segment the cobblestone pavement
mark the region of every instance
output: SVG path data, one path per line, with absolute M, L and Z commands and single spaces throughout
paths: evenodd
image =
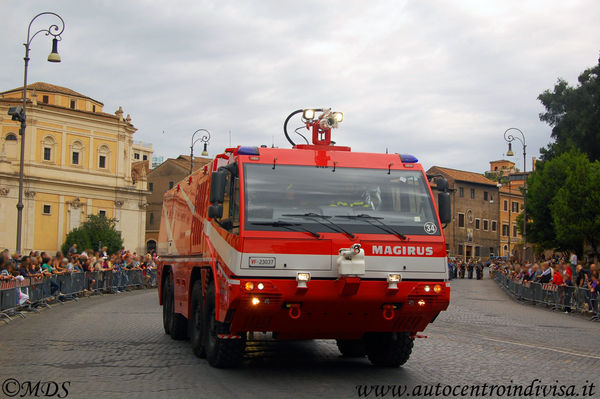
M 156 290 L 144 290 L 130 293 L 90 297 L 52 307 L 0 326 L 0 384 L 8 380 L 70 382 L 67 388 L 69 398 L 231 398 L 329 397 L 357 398 L 357 384 L 375 385 L 406 384 L 410 390 L 421 384 L 529 384 L 536 378 L 547 384 L 575 384 L 578 394 L 586 380 L 600 386 L 600 325 L 579 316 L 554 313 L 544 308 L 521 304 L 509 298 L 492 280 L 452 280 L 451 306 L 425 332 L 429 339 L 417 339 L 411 359 L 400 369 L 382 369 L 371 366 L 367 359 L 347 359 L 340 356 L 334 341 L 325 340 L 302 342 L 253 341 L 249 344 L 243 368 L 228 370 L 215 369 L 193 355 L 188 342 L 174 341 L 162 331 L 161 309 L 157 303 Z

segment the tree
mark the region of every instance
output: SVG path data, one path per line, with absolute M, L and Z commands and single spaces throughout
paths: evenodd
M 527 227 L 528 241 L 535 242 L 544 248 L 575 252 L 581 254 L 586 243 L 590 246 L 595 255 L 600 241 L 600 193 L 598 189 L 600 182 L 600 161 L 590 162 L 586 155 L 576 150 L 571 150 L 548 161 L 540 163 L 536 171 L 531 174 L 528 179 L 527 200 L 528 222 Z
M 107 253 L 115 253 L 119 251 L 123 243 L 121 232 L 115 229 L 116 219 L 112 218 L 109 219 L 102 215 L 88 215 L 88 220 L 79 227 L 73 230 L 67 235 L 66 239 L 61 248 L 64 254 L 75 242 L 80 249 L 96 249 L 100 241 L 107 248 Z
M 584 71 L 578 78 L 579 83 L 578 87 L 571 87 L 564 79 L 559 79 L 552 92 L 548 90 L 537 96 L 547 111 L 539 115 L 540 119 L 549 124 L 552 128 L 551 136 L 555 141 L 540 150 L 542 160 L 550 160 L 573 149 L 578 149 L 588 155 L 589 159 L 593 161 L 600 160 L 600 60 L 598 65 Z
M 598 188 L 600 184 L 600 165 L 598 161 L 592 163 L 582 154 L 578 154 L 573 157 L 571 168 L 563 185 L 556 193 L 550 205 L 557 240 L 565 247 L 581 253 L 585 244 L 589 247 L 596 258 L 598 254 L 598 246 L 600 239 L 600 192 Z

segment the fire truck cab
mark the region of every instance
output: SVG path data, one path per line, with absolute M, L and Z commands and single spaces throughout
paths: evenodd
M 335 146 L 330 133 L 343 119 L 342 115 L 326 109 L 304 109 L 290 114 L 284 123 L 284 132 L 293 147 L 289 149 L 239 146 L 227 149 L 202 169 L 195 172 L 164 194 L 158 249 L 159 300 L 163 307 L 163 329 L 175 339 L 190 339 L 194 353 L 216 367 L 232 367 L 242 362 L 247 336 L 254 332 L 270 332 L 275 339 L 336 339 L 340 351 L 347 356 L 367 356 L 374 365 L 397 367 L 408 361 L 415 337 L 448 306 L 450 293 L 443 225 L 450 221 L 450 205 L 447 182 L 441 177 L 427 176 L 415 157 L 410 155 L 355 152 L 348 147 Z M 288 135 L 287 126 L 292 117 L 300 113 L 303 124 L 312 134 L 312 143 L 296 144 Z M 434 202 L 429 180 L 435 181 L 438 201 Z

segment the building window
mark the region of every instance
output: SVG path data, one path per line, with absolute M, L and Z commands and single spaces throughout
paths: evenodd
M 502 229 L 502 236 L 508 237 L 509 235 L 509 226 L 507 224 L 503 224 Z
M 513 237 L 517 237 L 517 226 L 515 225 L 513 225 Z
M 71 109 L 75 109 L 76 107 L 76 101 L 74 100 L 70 100 L 70 107 Z
M 480 228 L 480 219 L 475 219 L 475 228 L 479 230 Z
M 101 169 L 109 169 L 108 160 L 109 162 L 110 151 L 109 147 L 106 145 L 101 145 L 98 149 L 98 168 Z
M 45 204 L 43 206 L 43 214 L 46 215 L 50 215 L 51 213 L 51 205 Z
M 83 146 L 81 142 L 79 141 L 74 141 L 71 146 L 71 152 L 72 156 L 71 161 L 72 165 L 80 165 L 81 155 L 83 151 Z
M 508 201 L 506 200 L 504 200 L 504 206 L 503 204 L 504 211 L 507 211 L 508 209 Z
M 140 154 L 138 153 L 134 153 L 134 159 L 139 160 L 140 158 Z
M 55 152 L 56 142 L 53 136 L 46 136 L 42 141 L 42 160 L 48 162 L 54 162 L 54 156 Z
M 458 244 L 458 255 L 463 255 L 463 244 Z
M 461 227 L 465 227 L 465 215 L 462 213 L 458 213 L 458 226 Z
M 148 156 L 147 155 L 143 155 L 143 158 L 142 158 L 144 161 L 148 159 Z
M 49 96 L 47 95 L 43 95 L 42 100 L 42 101 L 44 104 L 48 104 L 49 102 Z
M 484 231 L 488 231 L 489 227 L 489 221 L 484 219 L 483 222 L 483 229 Z
M 8 141 L 17 141 L 17 136 L 13 133 L 9 133 L 8 135 L 7 133 L 5 140 Z
M 483 197 L 484 201 L 488 201 L 488 192 L 486 191 L 483 192 Z
M 464 197 L 464 189 L 463 187 L 459 187 L 459 197 L 462 197 L 460 198 Z
M 104 210 L 99 210 L 98 213 L 98 215 L 105 217 L 106 217 L 106 211 Z
M 92 112 L 96 112 L 96 106 L 94 105 L 92 105 Z
M 475 189 L 471 188 L 470 191 L 470 195 L 471 199 L 474 199 L 475 197 Z
M 518 213 L 519 211 L 519 206 L 518 202 L 512 202 L 512 212 Z
M 497 223 L 496 221 L 492 221 L 491 224 L 491 229 L 494 233 L 497 229 Z
M 153 192 L 153 182 L 149 182 L 148 185 L 148 190 L 151 192 Z
M 480 257 L 481 256 L 480 253 L 480 248 L 481 247 L 477 246 L 475 248 L 475 255 L 476 257 Z
M 169 189 L 172 189 L 174 184 L 173 181 L 169 181 Z
M 494 249 L 493 247 L 489 247 L 489 256 L 494 256 Z
M 154 224 L 154 213 L 150 212 L 149 217 L 149 224 L 152 225 Z

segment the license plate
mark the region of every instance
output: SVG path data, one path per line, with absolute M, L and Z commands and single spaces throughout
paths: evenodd
M 274 257 L 249 257 L 249 267 L 266 268 L 275 268 L 276 266 L 276 258 Z

